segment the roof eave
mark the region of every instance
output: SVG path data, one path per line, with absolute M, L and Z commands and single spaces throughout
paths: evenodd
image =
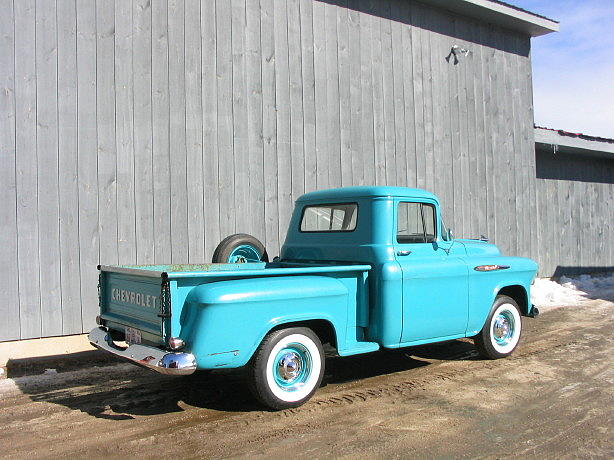
M 457 13 L 472 17 L 510 29 L 519 31 L 531 36 L 535 37 L 559 31 L 559 22 L 522 10 L 517 9 L 505 4 L 487 0 L 419 0 L 425 3 Z
M 585 155 L 589 156 L 614 159 L 614 144 L 607 142 L 602 142 L 595 140 L 590 140 L 560 135 L 557 131 L 541 128 L 535 128 L 535 141 L 536 147 L 540 147 L 544 149 L 554 149 L 555 146 L 557 152 L 579 155 Z

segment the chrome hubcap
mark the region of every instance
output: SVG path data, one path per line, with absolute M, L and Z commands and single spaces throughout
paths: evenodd
M 510 326 L 506 319 L 498 318 L 497 319 L 495 323 L 495 336 L 498 338 L 504 338 L 509 332 Z
M 500 345 L 506 345 L 510 343 L 514 336 L 515 329 L 514 318 L 511 312 L 504 310 L 498 314 L 493 323 L 493 336 L 496 342 Z
M 287 382 L 292 380 L 296 378 L 299 374 L 301 369 L 301 361 L 299 357 L 296 353 L 290 352 L 282 356 L 278 363 L 278 374 L 283 380 Z
M 278 352 L 274 361 L 272 370 L 274 379 L 277 386 L 283 390 L 289 392 L 293 392 L 302 388 L 309 379 L 311 374 L 312 362 L 312 358 L 308 349 L 301 344 L 294 343 L 287 346 Z

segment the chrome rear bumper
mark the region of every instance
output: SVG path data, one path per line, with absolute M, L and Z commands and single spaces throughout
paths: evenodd
M 96 327 L 89 333 L 88 338 L 91 344 L 98 348 L 160 373 L 168 375 L 189 375 L 196 371 L 197 366 L 195 356 L 189 353 L 175 352 L 169 352 L 153 347 L 137 344 L 133 344 L 124 349 L 118 348 L 111 339 L 108 332 L 104 328 Z

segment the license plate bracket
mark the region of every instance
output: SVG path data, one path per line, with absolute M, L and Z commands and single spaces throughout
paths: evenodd
M 125 327 L 125 342 L 128 344 L 140 344 L 142 339 L 141 335 L 141 331 L 137 329 L 129 327 Z

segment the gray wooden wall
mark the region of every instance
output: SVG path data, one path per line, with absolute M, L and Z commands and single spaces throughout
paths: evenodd
M 571 155 L 540 148 L 536 153 L 537 163 L 537 177 L 538 235 L 539 249 L 537 254 L 541 273 L 560 275 L 614 270 L 614 155 L 610 158 L 598 158 L 580 155 Z
M 390 184 L 425 188 L 441 195 L 446 219 L 459 237 L 487 234 L 509 254 L 538 257 L 535 169 L 529 37 L 436 10 L 411 0 L 201 0 L 171 1 L 157 0 L 0 0 L 0 244 L 1 340 L 80 333 L 92 328 L 96 311 L 97 264 L 208 262 L 217 243 L 232 232 L 248 232 L 265 241 L 271 255 L 277 254 L 295 199 L 305 191 L 357 184 Z M 454 44 L 471 51 L 467 57 L 445 59 Z

